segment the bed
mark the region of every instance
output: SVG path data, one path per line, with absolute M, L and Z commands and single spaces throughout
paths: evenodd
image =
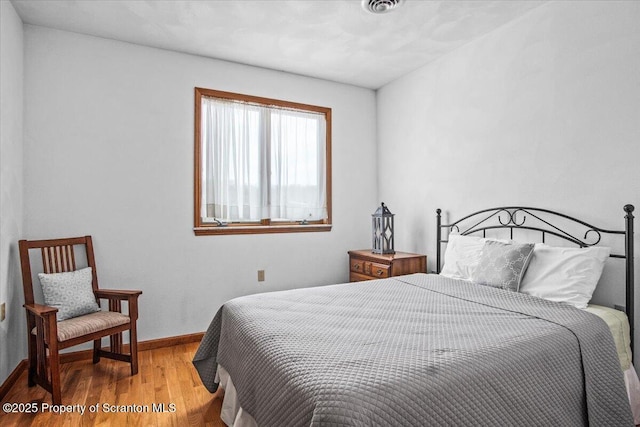
M 443 225 L 439 209 L 437 215 L 436 274 L 409 275 L 370 281 L 252 295 L 231 300 L 218 310 L 202 341 L 193 362 L 205 386 L 212 392 L 222 386 L 226 393 L 221 416 L 228 425 L 290 426 L 305 425 L 607 425 L 633 425 L 630 391 L 634 386 L 631 360 L 623 376 L 621 353 L 629 354 L 633 322 L 633 206 L 626 205 L 625 230 L 606 230 L 543 208 L 505 207 L 483 210 Z M 610 255 L 625 260 L 626 306 L 623 318 L 604 308 L 579 309 L 572 304 L 536 297 L 538 289 L 523 280 L 531 267 L 535 278 L 536 248 L 543 259 L 547 238 L 558 238 L 584 248 L 596 248 L 604 234 L 625 236 L 623 253 Z M 452 249 L 472 240 L 481 263 L 472 270 L 484 273 L 474 280 L 450 274 L 452 270 L 464 270 L 469 260 Z M 513 242 L 513 231 L 541 233 L 542 242 L 532 246 Z M 552 216 L 587 228 L 582 240 L 547 218 Z M 620 325 L 622 343 L 614 341 L 613 331 L 597 310 L 609 313 L 611 324 Z M 487 233 L 500 229 L 510 233 L 505 242 L 487 237 Z M 518 287 L 526 284 L 531 292 L 509 289 L 516 275 Z M 446 244 L 443 269 L 440 249 Z M 503 266 L 499 269 L 484 268 L 486 264 Z

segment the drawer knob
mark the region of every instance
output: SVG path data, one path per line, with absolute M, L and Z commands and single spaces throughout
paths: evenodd
M 383 274 L 383 270 L 379 269 L 378 268 L 377 273 L 379 276 Z
M 354 264 L 354 266 L 353 266 L 355 270 L 359 270 L 360 269 L 360 265 L 358 264 Z

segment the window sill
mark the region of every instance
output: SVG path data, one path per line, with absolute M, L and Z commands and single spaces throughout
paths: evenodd
M 255 234 L 278 233 L 318 232 L 324 232 L 331 231 L 332 225 L 330 224 L 311 224 L 309 225 L 262 225 L 248 226 L 234 225 L 220 226 L 196 227 L 193 229 L 196 236 L 211 235 L 238 234 Z

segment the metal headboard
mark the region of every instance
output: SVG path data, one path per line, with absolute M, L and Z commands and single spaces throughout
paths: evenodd
M 560 238 L 582 247 L 596 246 L 600 241 L 603 234 L 625 235 L 624 254 L 611 254 L 610 257 L 625 259 L 626 290 L 625 295 L 625 311 L 629 320 L 632 355 L 633 354 L 634 320 L 634 246 L 633 235 L 634 205 L 628 204 L 623 207 L 625 213 L 625 230 L 608 230 L 593 226 L 583 221 L 558 212 L 539 208 L 513 206 L 493 208 L 481 210 L 468 215 L 450 224 L 441 224 L 441 209 L 436 210 L 437 220 L 436 272 L 440 274 L 442 262 L 441 253 L 442 245 L 448 242 L 442 235 L 442 230 L 446 229 L 450 232 L 455 231 L 463 235 L 481 232 L 486 238 L 486 231 L 496 229 L 509 229 L 511 240 L 515 229 L 541 232 L 543 244 L 548 234 Z M 557 224 L 563 221 L 573 228 L 581 228 L 585 230 L 582 238 L 566 231 Z M 472 225 L 461 228 L 465 222 Z M 527 223 L 528 218 L 532 219 Z

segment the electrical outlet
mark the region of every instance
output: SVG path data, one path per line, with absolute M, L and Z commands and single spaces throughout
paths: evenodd
M 258 280 L 259 282 L 263 282 L 265 279 L 265 270 L 258 270 L 257 275 L 258 273 Z
M 6 303 L 2 303 L 0 306 L 0 321 L 4 321 L 6 317 Z

